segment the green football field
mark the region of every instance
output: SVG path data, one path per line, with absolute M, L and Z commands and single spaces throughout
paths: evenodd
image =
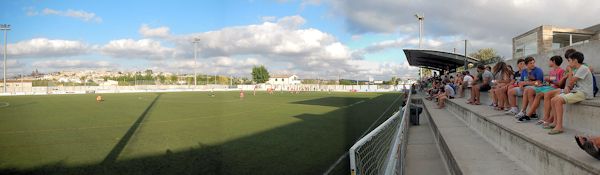
M 94 94 L 74 95 L 20 96 L 0 97 L 0 173 L 69 174 L 321 174 L 346 152 L 364 131 L 372 125 L 381 123 L 395 112 L 402 101 L 400 93 L 340 93 L 310 92 L 298 94 L 280 93 L 269 95 L 261 91 L 255 96 L 247 92 L 245 99 L 240 99 L 239 92 L 217 92 L 215 97 L 210 97 L 208 92 L 181 92 L 177 93 L 149 93 L 103 94 L 105 101 L 96 103 Z M 346 158 L 336 169 L 336 174 L 348 174 L 348 161 Z

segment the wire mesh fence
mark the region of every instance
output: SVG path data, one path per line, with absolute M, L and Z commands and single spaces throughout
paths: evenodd
M 354 154 L 355 160 L 355 169 L 352 170 L 358 174 L 363 175 L 380 174 L 384 174 L 386 165 L 386 161 L 388 161 L 389 155 L 392 148 L 395 134 L 397 133 L 400 127 L 401 117 L 396 116 L 396 117 L 391 118 L 390 117 L 391 121 L 384 123 L 383 127 L 378 127 L 378 130 L 374 130 L 372 134 L 365 136 L 366 140 L 349 154 Z
M 404 157 L 406 150 L 406 135 L 408 131 L 409 106 L 413 104 L 410 99 L 411 95 L 409 89 L 404 92 L 408 93 L 405 106 L 408 110 L 402 110 L 396 113 L 372 131 L 356 142 L 349 150 L 350 160 L 350 170 L 352 175 L 364 175 L 387 174 L 403 174 L 404 165 L 405 165 Z

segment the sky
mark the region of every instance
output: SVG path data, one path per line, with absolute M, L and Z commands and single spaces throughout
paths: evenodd
M 464 40 L 469 40 L 467 47 L 469 53 L 481 48 L 494 48 L 502 56 L 510 59 L 513 37 L 542 25 L 552 25 L 562 27 L 584 28 L 600 23 L 600 0 L 457 0 L 453 1 L 431 0 L 274 0 L 167 1 L 117 0 L 89 1 L 2 0 L 0 8 L 0 24 L 11 24 L 11 29 L 8 33 L 8 76 L 27 74 L 36 69 L 42 72 L 92 70 L 131 71 L 149 69 L 177 73 L 192 73 L 194 69 L 201 74 L 216 74 L 233 76 L 250 77 L 251 67 L 264 64 L 272 75 L 297 74 L 301 79 L 320 78 L 373 79 L 386 80 L 392 77 L 417 77 L 418 68 L 409 66 L 402 49 L 418 47 L 418 22 L 414 16 L 417 12 L 425 16 L 423 48 L 452 52 L 455 47 L 458 53 L 464 53 Z

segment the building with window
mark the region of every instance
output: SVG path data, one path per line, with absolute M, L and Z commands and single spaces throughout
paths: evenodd
M 513 59 L 518 59 L 537 54 L 545 53 L 552 50 L 569 46 L 587 43 L 593 40 L 600 40 L 600 24 L 599 24 L 582 29 L 568 28 L 564 28 L 548 25 L 543 25 L 518 36 L 513 38 Z
M 289 76 L 287 75 L 277 75 L 269 78 L 270 79 L 266 82 L 269 84 L 276 85 L 294 85 L 301 84 L 301 82 L 298 78 L 298 76 L 294 75 Z
M 16 90 L 14 89 L 19 90 L 19 88 L 29 88 L 33 87 L 32 84 L 33 81 L 31 80 L 6 80 L 7 93 L 8 92 L 10 92 Z M 2 91 L 4 87 L 4 83 L 0 80 L 0 92 Z

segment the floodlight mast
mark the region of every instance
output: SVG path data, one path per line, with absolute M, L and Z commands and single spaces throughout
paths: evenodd
M 422 47 L 422 44 L 423 26 L 424 15 L 415 14 L 415 17 L 418 19 L 419 23 L 419 49 L 423 48 Z
M 8 24 L 0 24 L 0 30 L 3 30 L 4 32 L 4 43 L 3 58 L 4 56 L 3 65 L 3 93 L 6 93 L 7 91 L 6 77 L 7 71 L 7 33 L 10 29 L 10 25 Z
M 419 15 L 418 13 L 414 16 L 418 19 L 419 23 L 419 49 L 422 49 L 422 36 L 423 32 L 422 30 L 423 26 L 424 14 L 423 15 Z M 420 71 L 420 75 L 421 77 L 425 76 L 423 74 L 423 69 L 421 66 Z
M 198 87 L 197 86 L 197 74 L 196 70 L 197 64 L 197 44 L 201 41 L 197 38 L 193 38 L 195 39 L 191 42 L 194 44 L 194 69 L 193 67 L 194 75 L 194 88 Z

